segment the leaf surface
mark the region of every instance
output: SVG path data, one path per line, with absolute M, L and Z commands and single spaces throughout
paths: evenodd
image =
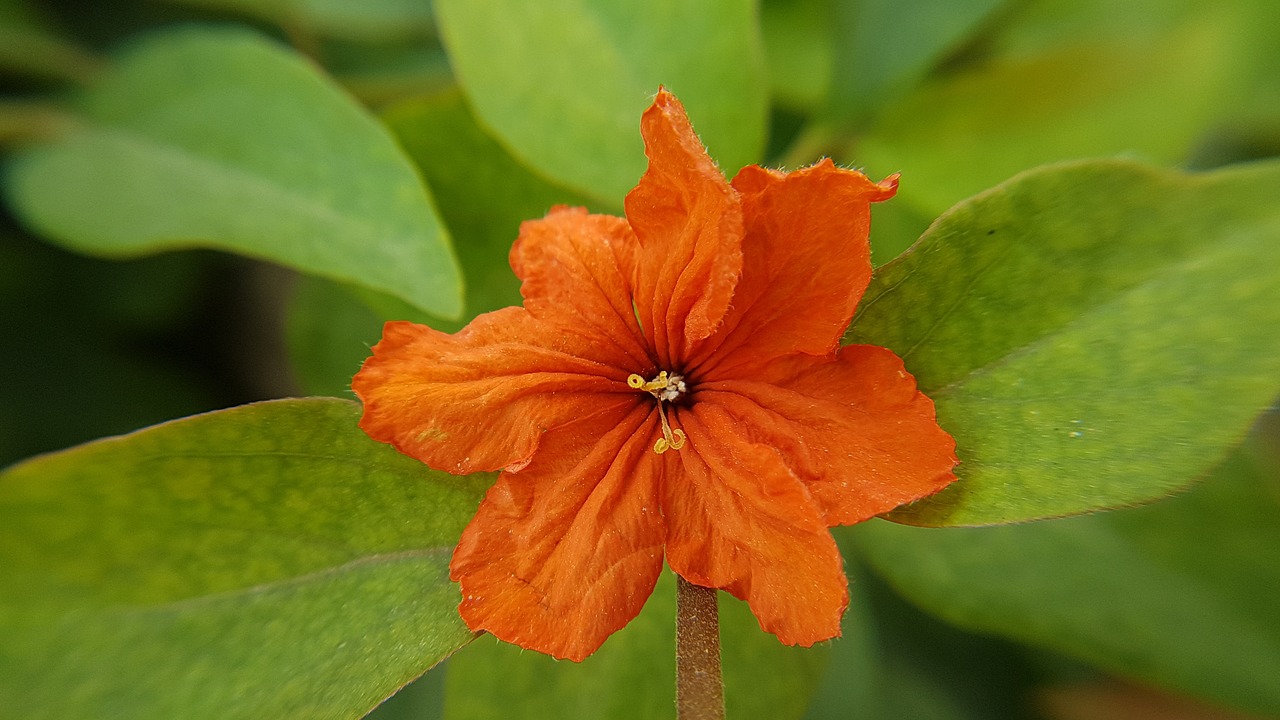
M 82 98 L 83 126 L 48 144 L 36 146 L 18 156 L 9 175 L 6 192 L 17 213 L 40 233 L 82 252 L 122 256 L 193 246 L 212 247 L 270 260 L 307 272 L 384 291 L 445 317 L 460 313 L 461 280 L 447 237 L 419 177 L 387 131 L 307 61 L 255 34 L 237 29 L 192 27 L 153 35 L 124 54 L 112 72 Z
M 675 717 L 675 585 L 672 573 L 664 572 L 654 593 L 639 616 L 582 663 L 563 662 L 485 637 L 449 661 L 447 678 L 446 715 L 447 720 L 478 720 L 502 716 L 517 706 L 523 719 L 536 720 L 572 717 L 627 720 L 665 719 Z M 801 718 L 824 669 L 829 647 L 794 648 L 781 645 L 774 636 L 763 632 L 745 604 L 723 593 L 719 594 L 723 668 L 728 716 L 733 717 L 765 717 L 783 720 Z
M 552 180 L 616 207 L 646 169 L 639 129 L 640 116 L 661 84 L 679 96 L 712 156 L 729 173 L 758 160 L 765 139 L 767 82 L 754 2 L 747 0 L 711 0 L 694 4 L 680 0 L 627 0 L 605 3 L 582 0 L 546 0 L 535 3 L 479 3 L 466 0 L 442 0 L 436 4 L 442 34 L 457 76 L 476 112 L 515 155 Z
M 1089 161 L 1033 170 L 955 207 L 936 222 L 912 250 L 879 270 L 854 322 L 848 339 L 895 349 L 936 405 L 940 422 L 958 441 L 960 480 L 938 494 L 895 512 L 892 519 L 926 526 L 1006 523 L 1140 503 L 1170 494 L 1208 472 L 1243 438 L 1251 422 L 1280 394 L 1280 204 L 1280 163 L 1264 163 L 1195 176 L 1163 171 L 1124 161 Z
M 278 717 L 355 718 L 473 638 L 457 614 L 458 590 L 447 578 L 452 548 L 478 503 L 486 478 L 459 478 L 436 472 L 365 437 L 356 426 L 360 408 L 352 402 L 329 399 L 273 401 L 192 417 L 19 463 L 0 474 L 0 637 L 0 706 L 17 718 L 249 718 Z
M 1280 490 L 1275 471 L 1267 473 L 1244 453 L 1237 454 L 1214 475 L 1184 495 L 1146 507 L 1022 525 L 988 528 L 919 529 L 875 520 L 850 532 L 877 570 L 912 601 L 959 626 L 1014 638 L 1071 654 L 1117 673 L 1270 717 L 1280 713 L 1280 609 L 1273 592 L 1280 584 Z
M 1077 158 L 1132 154 L 1161 163 L 1175 163 L 1187 157 L 1195 143 L 1243 93 L 1237 88 L 1243 71 L 1249 66 L 1246 19 L 1233 4 L 1212 5 L 1164 0 L 1136 0 L 1120 6 L 1106 0 L 1010 4 L 980 39 L 945 68 L 883 107 L 866 133 L 844 156 L 846 160 L 882 173 L 904 172 L 899 199 L 935 216 L 959 201 L 1030 167 Z M 962 7 L 981 3 L 955 3 L 950 12 L 963 13 Z M 878 90 L 874 80 L 867 80 L 869 94 Z

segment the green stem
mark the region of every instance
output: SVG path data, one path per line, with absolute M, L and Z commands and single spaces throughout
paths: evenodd
M 676 648 L 677 720 L 724 720 L 725 715 L 722 680 L 718 621 L 717 590 L 694 585 L 677 575 L 677 627 Z

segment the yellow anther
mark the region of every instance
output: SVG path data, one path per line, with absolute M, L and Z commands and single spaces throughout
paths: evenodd
M 659 416 L 662 428 L 663 438 L 657 439 L 653 450 L 660 455 L 669 449 L 679 450 L 686 444 L 686 435 L 681 429 L 671 429 L 669 423 L 659 401 Z
M 661 371 L 653 380 L 646 382 L 641 375 L 633 374 L 628 377 L 628 384 L 632 389 L 643 390 L 655 394 L 655 395 L 668 387 L 670 383 L 670 377 L 666 371 Z
M 686 385 L 681 375 L 673 375 L 664 370 L 659 372 L 653 380 L 645 381 L 643 377 L 637 374 L 631 374 L 626 381 L 632 389 L 648 392 L 658 401 L 658 412 L 664 436 L 655 442 L 654 451 L 660 455 L 670 449 L 679 450 L 686 444 L 686 435 L 682 430 L 671 428 L 662 403 L 674 401 L 687 391 Z

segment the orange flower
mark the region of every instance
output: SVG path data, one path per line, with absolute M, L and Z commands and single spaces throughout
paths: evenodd
M 391 322 L 352 385 L 365 404 L 361 426 L 369 435 L 437 469 L 460 473 L 502 469 L 451 558 L 451 577 L 462 584 L 461 615 L 471 628 L 557 657 L 581 660 L 639 613 L 664 564 L 695 585 L 723 589 L 747 602 L 763 628 L 789 644 L 808 645 L 837 636 L 848 596 L 841 558 L 827 527 L 855 523 L 937 491 L 953 480 L 954 442 L 936 423 L 934 409 L 893 352 L 875 346 L 838 346 L 869 279 L 869 205 L 896 193 L 896 176 L 879 184 L 827 161 L 789 174 L 748 166 L 728 183 L 708 156 L 675 96 L 661 90 L 640 123 L 650 166 L 626 201 L 626 219 L 562 207 L 522 226 L 509 261 L 522 282 L 524 305 L 481 315 L 454 336 L 408 322 Z

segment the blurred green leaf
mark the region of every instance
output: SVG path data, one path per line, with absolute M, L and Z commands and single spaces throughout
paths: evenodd
M 486 480 L 440 474 L 369 439 L 356 427 L 359 406 L 344 400 L 314 399 L 268 402 L 190 418 L 27 461 L 0 474 L 0 653 L 0 711 L 13 718 L 355 718 L 472 638 L 455 611 L 459 592 L 446 576 L 452 547 L 477 504 Z
M 874 204 L 871 209 L 872 218 L 870 238 L 873 264 L 878 266 L 891 261 L 904 252 L 919 239 L 932 223 L 936 216 L 926 214 L 909 204 L 897 202 L 896 197 L 893 201 Z
M 830 0 L 764 0 L 760 6 L 762 39 L 767 63 L 771 100 L 798 110 L 813 110 L 824 104 L 830 87 L 835 43 L 832 30 L 833 11 Z
M 577 718 L 642 720 L 674 717 L 675 711 L 675 585 L 672 573 L 664 572 L 651 598 L 637 618 L 605 642 L 601 649 L 580 664 L 562 661 L 484 638 L 450 660 L 447 677 L 446 716 L 449 720 L 477 720 L 508 716 L 515 707 L 526 720 Z M 720 601 L 723 669 L 728 716 L 733 717 L 758 717 L 782 720 L 801 717 L 826 663 L 827 647 L 794 648 L 781 645 L 774 636 L 763 632 L 745 604 L 721 592 Z
M 1026 168 L 1067 159 L 1133 152 L 1162 164 L 1184 159 L 1198 137 L 1222 114 L 1242 65 L 1240 17 L 1216 5 L 1200 3 L 1196 12 L 1186 10 L 1187 3 L 1158 0 L 1120 4 L 1099 0 L 1079 3 L 1047 2 L 1026 4 L 1004 32 L 988 40 L 989 52 L 949 72 L 936 74 L 916 90 L 886 107 L 864 137 L 860 138 L 845 158 L 883 173 L 904 171 L 900 200 L 933 214 Z
M 77 250 L 112 255 L 132 255 L 175 247 L 209 246 L 273 260 L 302 270 L 383 290 L 443 316 L 456 316 L 460 310 L 460 282 L 447 237 L 413 168 L 384 128 L 299 57 L 254 34 L 234 29 L 188 28 L 152 36 L 126 53 L 115 70 L 83 98 L 84 126 L 50 144 L 32 147 L 15 158 L 5 190 L 17 213 L 40 232 Z
M 444 696 L 444 680 L 448 662 L 437 666 L 393 695 L 366 716 L 366 720 L 441 720 L 444 716 L 443 702 Z
M 1242 85 L 1239 96 L 1230 108 L 1229 119 L 1237 113 L 1263 119 L 1271 124 L 1273 143 L 1280 134 L 1280 43 L 1275 42 L 1275 28 L 1280 27 L 1280 5 L 1269 0 L 1242 0 L 1245 6 L 1244 23 L 1248 33 L 1239 42 L 1243 51 L 1251 54 L 1249 66 L 1250 74 Z
M 1037 169 L 958 205 L 937 221 L 911 251 L 880 269 L 855 319 L 848 339 L 894 348 L 937 406 L 939 421 L 958 441 L 960 480 L 940 493 L 894 512 L 893 519 L 914 524 L 951 525 L 1004 523 L 1132 504 L 1171 494 L 1217 465 L 1280 391 L 1280 203 L 1280 163 L 1261 164 L 1199 175 L 1186 175 L 1122 161 L 1090 161 Z
M 415 38 L 394 43 L 373 43 L 332 40 L 324 42 L 319 53 L 327 70 L 349 91 L 362 102 L 373 107 L 383 107 L 404 99 L 447 90 L 455 85 L 444 49 L 437 43 Z
M 222 9 L 273 22 L 293 31 L 299 30 L 328 37 L 367 40 L 393 40 L 428 35 L 434 28 L 431 0 L 309 0 L 166 0 L 171 3 L 199 7 Z
M 905 3 L 892 0 L 834 0 L 833 32 L 836 37 L 829 111 L 838 122 L 868 117 L 888 99 L 912 86 L 949 53 L 961 46 L 1007 0 L 919 0 Z
M 417 164 L 441 207 L 441 215 L 455 240 L 456 250 L 467 281 L 464 318 L 520 303 L 519 283 L 509 264 L 509 254 L 522 222 L 541 218 L 556 204 L 585 205 L 589 202 L 580 195 L 539 178 L 509 155 L 477 122 L 457 91 L 401 103 L 388 109 L 383 117 L 405 150 Z M 432 324 L 441 329 L 456 330 L 465 322 Z
M 767 84 L 753 0 L 712 0 L 695 4 L 678 0 L 625 0 L 597 4 L 582 0 L 546 0 L 536 3 L 477 3 L 466 0 L 439 0 L 437 10 L 445 44 L 459 81 L 479 117 L 514 154 L 555 181 L 616 207 L 646 168 L 638 119 L 661 84 L 680 97 L 711 154 L 729 173 L 760 158 L 765 136 Z
M 401 319 L 423 322 L 445 331 L 456 331 L 476 315 L 520 303 L 519 284 L 507 260 L 522 221 L 542 217 L 554 204 L 586 205 L 582 197 L 541 180 L 515 161 L 478 125 L 456 91 L 399 103 L 386 110 L 385 120 L 426 178 L 452 236 L 467 282 L 463 320 L 455 321 L 423 316 L 385 296 L 357 291 L 329 282 L 306 278 L 300 283 L 290 309 L 289 338 L 291 355 L 303 387 L 310 393 L 347 396 L 350 379 L 379 338 L 384 320 Z
M 73 120 L 61 109 L 51 104 L 35 101 L 13 101 L 0 99 L 0 148 L 53 137 L 73 127 Z
M 194 362 L 176 362 L 163 351 L 179 345 L 199 354 L 201 362 L 216 362 L 206 345 L 186 342 L 184 325 L 197 315 L 214 285 L 225 280 L 229 257 L 206 253 L 173 253 L 124 262 L 107 262 L 72 254 L 16 233 L 0 231 L 0 377 L 8 378 L 0 408 L 0 467 L 29 456 L 217 407 L 226 399 L 217 395 L 204 368 Z
M 337 37 L 379 38 L 383 39 L 410 37 L 428 34 L 434 30 L 434 20 L 432 0 L 362 0 L 355 2 L 348 0 L 293 0 L 298 13 L 312 21 L 319 32 Z
M 1273 482 L 1241 453 L 1189 493 L 1149 507 L 1017 526 L 964 529 L 920 529 L 875 520 L 852 530 L 859 547 L 894 586 L 923 607 L 960 626 L 998 634 L 1060 650 L 1118 673 L 1268 716 L 1280 714 L 1280 606 L 1274 599 L 1280 580 L 1280 498 L 1265 485 Z
M 888 588 L 858 561 L 848 533 L 837 531 L 837 539 L 846 557 L 851 593 L 850 605 L 842 624 L 844 636 L 834 641 L 827 671 L 804 720 L 843 720 L 852 716 L 862 720 L 992 720 L 1018 720 L 1032 716 L 1024 701 L 1033 681 L 1025 662 L 1026 649 L 1003 640 L 966 633 L 917 610 Z
M 12 74 L 40 79 L 82 82 L 91 77 L 99 68 L 99 61 L 89 53 L 60 35 L 28 4 L 19 0 L 0 0 L 0 74 Z
M 311 277 L 303 277 L 296 283 L 288 309 L 286 328 L 286 340 L 292 365 L 298 383 L 304 394 L 340 397 L 351 397 L 350 381 L 370 353 L 372 346 L 379 340 L 385 319 L 344 286 L 333 282 Z

